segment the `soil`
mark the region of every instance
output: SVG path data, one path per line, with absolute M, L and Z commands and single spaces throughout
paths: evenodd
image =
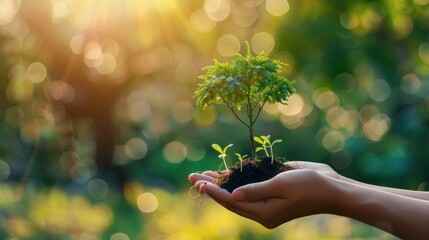
M 267 157 L 262 159 L 250 160 L 244 160 L 243 162 L 242 171 L 239 161 L 235 166 L 231 167 L 229 171 L 220 172 L 219 176 L 214 183 L 225 189 L 230 192 L 239 187 L 247 184 L 264 181 L 269 179 L 284 171 L 292 170 L 293 168 L 289 166 L 283 164 L 281 161 L 274 159 L 273 163 L 271 163 L 271 158 Z

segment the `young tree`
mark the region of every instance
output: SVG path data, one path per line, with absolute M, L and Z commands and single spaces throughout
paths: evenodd
M 248 128 L 253 158 L 256 157 L 254 137 L 254 125 L 266 103 L 279 103 L 286 104 L 289 96 L 293 94 L 296 90 L 292 87 L 293 82 L 280 75 L 281 68 L 287 64 L 280 61 L 271 59 L 268 54 L 262 53 L 255 55 L 252 54 L 249 44 L 247 42 L 247 52 L 245 56 L 238 53 L 236 57 L 230 62 L 222 63 L 214 59 L 213 65 L 202 68 L 208 73 L 199 77 L 205 81 L 199 85 L 195 93 L 197 100 L 197 105 L 204 109 L 212 104 L 217 105 L 222 105 L 228 107 L 237 119 Z M 239 113 L 244 111 L 244 115 Z

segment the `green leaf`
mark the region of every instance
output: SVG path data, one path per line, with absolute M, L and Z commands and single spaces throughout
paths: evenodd
M 240 161 L 241 162 L 247 157 L 249 156 L 247 155 L 240 156 L 242 155 L 238 153 L 236 153 L 234 154 L 238 157 L 238 158 Z
M 264 143 L 260 137 L 255 136 L 254 139 L 256 142 L 262 145 L 264 145 Z
M 264 150 L 264 148 L 262 147 L 258 147 L 257 149 L 256 147 L 256 152 L 258 152 L 262 150 Z
M 217 144 L 212 144 L 212 147 L 217 151 L 222 154 L 223 152 L 221 147 Z
M 274 144 L 282 142 L 282 140 L 280 139 L 273 141 L 272 145 L 274 145 Z
M 263 138 L 264 143 L 270 143 L 270 141 L 268 137 L 266 136 L 261 136 L 262 140 Z
M 233 144 L 230 144 L 224 148 L 222 153 L 225 154 L 228 148 L 231 148 L 229 147 L 233 146 Z

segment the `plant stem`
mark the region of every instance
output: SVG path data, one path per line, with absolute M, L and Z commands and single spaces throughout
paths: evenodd
M 266 148 L 266 146 L 264 146 L 264 150 L 266 154 L 267 157 L 271 157 L 270 156 Z
M 224 164 L 227 171 L 228 171 L 228 167 L 226 163 L 225 157 L 222 157 L 223 161 Z

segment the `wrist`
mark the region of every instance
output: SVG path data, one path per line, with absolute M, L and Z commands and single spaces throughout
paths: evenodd
M 367 204 L 368 198 L 362 198 L 361 190 L 360 186 L 350 182 L 339 180 L 334 179 L 332 184 L 335 190 L 333 192 L 336 194 L 332 197 L 334 202 L 332 214 L 349 217 L 353 218 L 356 212 L 359 212 L 362 207 Z
M 365 223 L 386 231 L 391 232 L 391 225 L 385 220 L 390 216 L 394 216 L 395 210 L 388 204 L 389 198 L 385 198 L 385 194 L 390 195 L 389 193 L 385 193 L 351 182 L 346 182 L 338 180 L 334 184 L 336 191 L 336 203 L 332 213 L 336 215 L 348 217 Z
M 326 205 L 325 213 L 344 216 L 344 209 L 347 209 L 348 206 L 346 205 L 350 197 L 348 194 L 347 186 L 340 180 L 331 178 L 328 178 L 327 181 L 328 181 L 329 191 L 328 191 L 324 193 L 325 199 L 325 207 Z

